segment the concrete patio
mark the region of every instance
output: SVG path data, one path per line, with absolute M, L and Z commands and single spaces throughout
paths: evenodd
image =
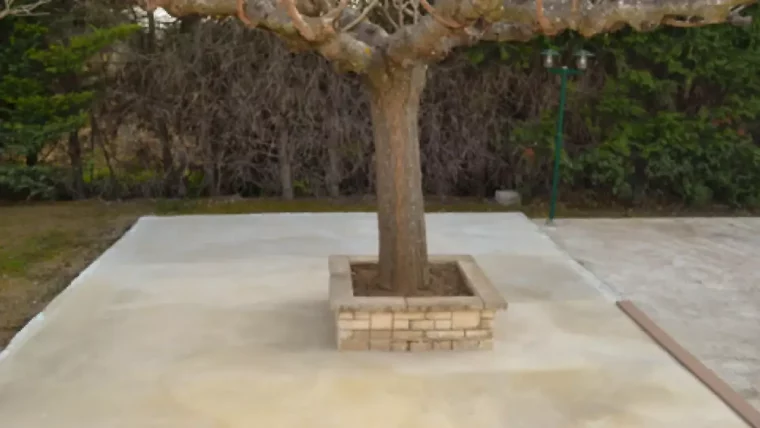
M 557 228 L 545 229 L 554 240 L 622 297 L 633 301 L 686 348 L 717 373 L 760 412 L 760 271 L 757 260 L 760 249 L 760 218 L 680 218 L 676 219 L 563 219 L 556 222 Z
M 337 353 L 327 306 L 328 254 L 371 254 L 376 252 L 376 227 L 374 214 L 280 214 L 262 215 L 143 218 L 129 233 L 90 267 L 10 344 L 0 358 L 0 422 L 11 428 L 78 428 L 357 427 L 476 427 L 480 428 L 527 427 L 747 427 L 732 411 L 655 344 L 614 306 L 612 297 L 603 284 L 569 257 L 531 221 L 518 214 L 441 214 L 428 216 L 429 246 L 432 254 L 472 254 L 511 305 L 505 314 L 496 320 L 495 351 L 410 354 L 372 353 Z

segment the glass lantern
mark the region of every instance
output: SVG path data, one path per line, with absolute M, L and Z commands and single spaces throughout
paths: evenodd
M 545 68 L 551 68 L 555 66 L 555 58 L 559 56 L 559 52 L 555 50 L 551 49 L 547 49 L 542 52 L 542 54 L 544 58 L 543 64 Z
M 586 50 L 581 49 L 574 54 L 577 58 L 577 68 L 580 70 L 586 70 L 588 66 L 589 58 L 593 57 L 592 53 Z

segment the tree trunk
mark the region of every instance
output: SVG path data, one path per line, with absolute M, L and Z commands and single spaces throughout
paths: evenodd
M 339 153 L 339 149 L 343 142 L 341 125 L 338 113 L 334 113 L 336 114 L 332 117 L 331 130 L 327 143 L 328 165 L 327 175 L 326 179 L 327 183 L 328 195 L 333 198 L 340 198 L 341 166 L 341 158 Z
M 109 176 L 110 188 L 108 192 L 108 196 L 117 196 L 119 193 L 119 183 L 116 177 L 111 158 L 106 146 L 105 138 L 106 138 L 99 125 L 99 118 L 92 112 L 90 116 L 91 132 L 90 138 L 91 140 L 91 147 L 98 145 L 103 152 L 105 162 L 109 172 Z M 92 151 L 94 154 L 94 149 Z
M 166 121 L 159 118 L 158 127 L 161 149 L 161 157 L 163 176 L 163 193 L 164 197 L 170 197 L 174 196 L 173 184 L 177 182 L 174 166 L 174 160 L 172 148 L 171 136 Z
M 427 280 L 428 264 L 418 129 L 418 115 L 421 95 L 426 81 L 426 67 L 421 64 L 406 68 L 383 69 L 369 76 L 369 80 L 376 160 L 376 186 L 378 209 L 379 243 L 379 268 L 381 285 L 393 289 L 398 296 L 406 296 L 425 285 Z
M 340 191 L 341 174 L 340 169 L 340 163 L 341 161 L 336 142 L 332 141 L 328 143 L 327 149 L 328 155 L 328 166 L 327 183 L 328 195 L 333 198 L 338 198 L 341 196 Z
M 25 160 L 26 158 L 26 166 L 29 167 L 33 167 L 37 165 L 39 156 L 37 152 L 35 151 L 31 151 L 26 154 Z
M 148 52 L 153 53 L 155 49 L 156 35 L 156 30 L 155 13 L 152 11 L 147 13 L 148 22 L 148 26 L 149 30 L 147 36 L 148 37 L 147 44 L 147 48 Z
M 82 151 L 81 144 L 77 130 L 69 134 L 68 145 L 68 152 L 70 160 L 72 177 L 72 185 L 73 195 L 75 199 L 80 199 L 84 197 L 83 165 L 82 158 Z
M 292 177 L 292 164 L 290 155 L 289 144 L 290 144 L 288 130 L 285 128 L 281 128 L 278 140 L 278 157 L 281 192 L 283 199 L 288 200 L 294 200 L 294 189 Z

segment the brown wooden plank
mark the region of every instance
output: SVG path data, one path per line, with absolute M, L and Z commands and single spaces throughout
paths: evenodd
M 617 306 L 661 347 L 705 385 L 739 416 L 753 428 L 760 428 L 760 413 L 739 394 L 694 356 L 679 344 L 650 318 L 630 301 L 625 300 L 617 302 Z

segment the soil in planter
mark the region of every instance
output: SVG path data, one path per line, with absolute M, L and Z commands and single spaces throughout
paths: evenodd
M 422 288 L 414 291 L 408 297 L 436 297 L 459 296 L 473 296 L 472 292 L 467 285 L 456 263 L 429 263 L 429 270 L 428 283 Z M 380 284 L 378 264 L 358 263 L 351 266 L 353 290 L 355 296 L 379 297 L 397 296 L 388 284 Z

